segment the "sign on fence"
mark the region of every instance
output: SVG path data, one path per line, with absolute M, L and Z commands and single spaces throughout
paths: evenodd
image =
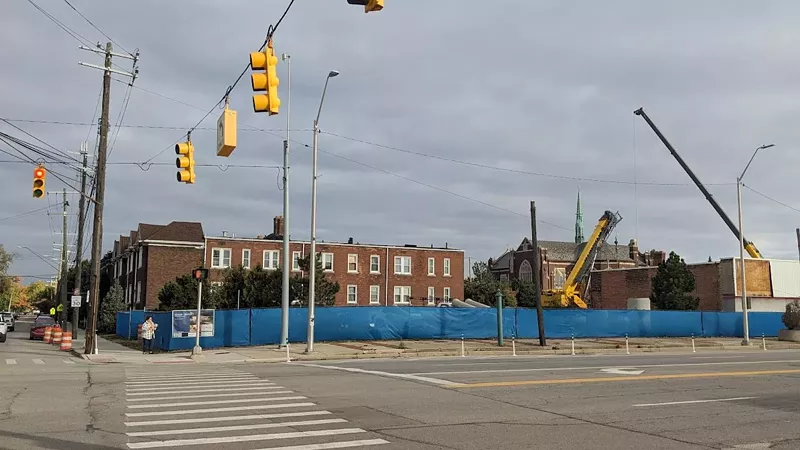
M 177 338 L 196 337 L 197 327 L 197 310 L 176 310 L 172 312 L 172 337 Z M 200 327 L 200 337 L 214 337 L 214 310 L 201 310 Z

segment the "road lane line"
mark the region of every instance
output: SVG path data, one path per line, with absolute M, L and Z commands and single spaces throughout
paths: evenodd
M 701 400 L 682 401 L 668 402 L 658 403 L 642 404 L 638 404 L 632 405 L 635 407 L 644 407 L 659 406 L 676 405 L 693 404 L 704 403 L 721 402 L 743 400 L 754 399 L 758 397 L 736 397 L 734 398 L 715 399 Z
M 251 398 L 241 399 L 221 400 L 199 401 L 191 402 L 169 403 L 152 404 L 132 405 L 127 406 L 130 409 L 141 409 L 150 408 L 173 407 L 196 406 L 204 405 L 219 404 L 249 403 L 273 401 L 296 400 L 306 399 L 308 397 L 302 396 L 287 396 L 283 397 L 275 397 Z
M 284 387 L 278 386 L 255 386 L 253 387 L 247 386 L 245 387 L 221 388 L 214 388 L 213 392 L 217 393 L 222 392 L 231 392 L 254 391 L 262 391 L 280 389 L 285 389 Z M 165 395 L 169 394 L 192 393 L 197 392 L 197 389 L 183 388 L 185 389 L 173 389 L 156 392 L 126 392 L 128 397 L 148 395 Z
M 484 387 L 495 387 L 531 385 L 564 384 L 574 384 L 598 382 L 635 381 L 692 378 L 708 378 L 721 377 L 744 376 L 773 375 L 800 373 L 800 369 L 788 369 L 784 370 L 751 371 L 735 372 L 688 373 L 682 374 L 650 375 L 608 377 L 586 378 L 578 378 L 535 380 L 528 380 L 501 382 L 467 383 L 462 383 L 448 386 L 455 389 Z
M 166 447 L 175 447 L 191 445 L 223 444 L 228 443 L 261 441 L 266 440 L 289 439 L 313 437 L 331 436 L 360 433 L 364 433 L 367 431 L 360 428 L 344 428 L 339 429 L 311 431 L 276 433 L 255 435 L 235 436 L 212 438 L 182 439 L 180 440 L 155 441 L 132 443 L 127 444 L 129 448 L 133 449 Z
M 32 359 L 33 363 L 39 365 L 43 365 L 46 363 L 41 359 Z
M 348 420 L 337 418 L 332 419 L 326 419 L 299 421 L 282 422 L 244 425 L 183 429 L 125 433 L 129 436 L 134 437 L 143 437 L 184 434 L 205 433 L 262 429 L 303 426 L 320 425 L 338 423 L 346 423 Z
M 276 447 L 272 447 L 258 450 L 323 450 L 361 447 L 374 445 L 387 444 L 391 442 L 382 439 L 372 439 L 368 440 L 357 440 L 333 442 L 327 443 L 311 444 Z
M 6 359 L 5 361 L 7 365 L 16 365 L 17 363 L 18 362 L 14 359 Z
M 269 405 L 244 406 L 217 408 L 200 409 L 192 410 L 176 410 L 152 412 L 125 413 L 126 418 L 127 417 L 169 416 L 176 415 L 186 415 L 206 413 L 239 411 L 267 409 L 276 409 L 300 407 L 315 406 L 317 405 L 312 402 L 302 402 L 298 403 L 294 403 Z
M 296 363 L 297 365 L 320 368 L 338 370 L 349 372 L 367 374 L 408 380 L 419 381 L 441 385 L 457 385 L 458 383 L 447 380 L 418 376 L 417 374 L 403 374 L 388 372 L 376 371 L 356 368 L 332 366 L 308 363 Z
M 166 397 L 160 396 L 157 398 L 160 400 L 187 399 L 196 398 L 230 397 L 235 396 L 251 396 L 255 394 L 252 392 L 240 392 L 238 393 L 225 393 L 188 395 L 170 396 Z M 289 390 L 279 391 L 260 392 L 259 395 L 290 394 L 295 392 Z M 143 398 L 125 399 L 129 402 L 153 401 L 148 397 Z
M 320 411 L 305 411 L 285 413 L 259 414 L 249 415 L 214 417 L 206 417 L 186 419 L 159 420 L 151 421 L 124 422 L 127 427 L 145 426 L 207 423 L 213 423 L 231 421 L 261 420 L 266 419 L 271 419 L 295 417 L 302 417 L 324 415 L 328 415 L 332 414 L 330 411 L 322 410 Z

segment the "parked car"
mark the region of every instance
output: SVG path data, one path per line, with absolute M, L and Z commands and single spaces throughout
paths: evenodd
M 7 329 L 6 324 L 4 321 L 0 321 L 0 342 L 6 342 L 7 338 Z
M 54 320 L 51 316 L 39 315 L 35 320 L 30 329 L 30 340 L 39 339 L 43 339 L 44 335 L 44 331 L 46 327 L 51 327 L 56 324 Z
M 15 327 L 15 319 L 12 313 L 8 312 L 0 312 L 0 320 L 4 321 L 6 325 L 7 329 L 7 332 L 11 332 L 14 331 Z

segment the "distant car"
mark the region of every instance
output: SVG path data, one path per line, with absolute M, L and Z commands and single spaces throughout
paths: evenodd
M 6 342 L 7 338 L 7 329 L 6 324 L 4 321 L 0 321 L 0 342 Z
M 40 313 L 41 312 L 37 309 L 34 309 L 32 312 L 33 314 L 38 316 Z
M 39 339 L 43 339 L 44 335 L 44 331 L 46 327 L 51 327 L 56 324 L 54 320 L 51 316 L 38 316 L 35 320 L 30 329 L 30 340 Z
M 7 332 L 13 332 L 15 328 L 15 319 L 12 313 L 8 312 L 0 312 L 0 320 L 4 321 L 6 325 L 7 329 Z
M 447 307 L 451 307 L 453 306 L 452 303 L 448 302 L 442 302 L 440 303 L 436 306 L 442 308 Z

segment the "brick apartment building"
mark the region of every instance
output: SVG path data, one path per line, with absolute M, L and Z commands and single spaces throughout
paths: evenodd
M 431 306 L 453 298 L 463 299 L 464 251 L 451 248 L 420 247 L 415 245 L 400 246 L 353 243 L 352 238 L 346 243 L 318 241 L 316 247 L 321 259 L 326 276 L 341 285 L 335 301 L 336 306 L 389 306 L 393 305 Z M 205 260 L 211 282 L 220 282 L 226 269 L 240 265 L 248 269 L 259 265 L 268 270 L 279 270 L 282 262 L 283 217 L 274 218 L 273 234 L 251 238 L 223 236 L 206 237 Z M 308 275 L 299 268 L 298 260 L 310 252 L 310 241 L 292 241 L 289 246 L 292 253 L 292 272 L 304 276 Z
M 113 281 L 118 281 L 125 291 L 125 301 L 137 308 L 155 309 L 159 306 L 158 293 L 164 284 L 188 273 L 194 268 L 203 265 L 209 269 L 209 278 L 212 283 L 219 283 L 227 268 L 241 265 L 246 268 L 253 268 L 259 265 L 268 270 L 279 270 L 282 260 L 283 217 L 274 218 L 272 234 L 250 238 L 230 236 L 225 233 L 221 236 L 205 236 L 201 224 L 196 222 L 172 222 L 167 225 L 138 224 L 138 229 L 115 240 L 111 264 L 107 269 Z M 420 247 L 413 245 L 396 246 L 353 243 L 351 238 L 348 243 L 317 241 L 317 251 L 321 256 L 326 276 L 341 285 L 336 297 L 336 305 L 373 306 L 397 305 L 430 306 L 452 298 L 463 299 L 464 251 L 458 249 L 448 248 Z M 296 262 L 308 254 L 311 244 L 306 241 L 291 241 L 290 246 L 292 253 L 292 272 L 306 276 Z

